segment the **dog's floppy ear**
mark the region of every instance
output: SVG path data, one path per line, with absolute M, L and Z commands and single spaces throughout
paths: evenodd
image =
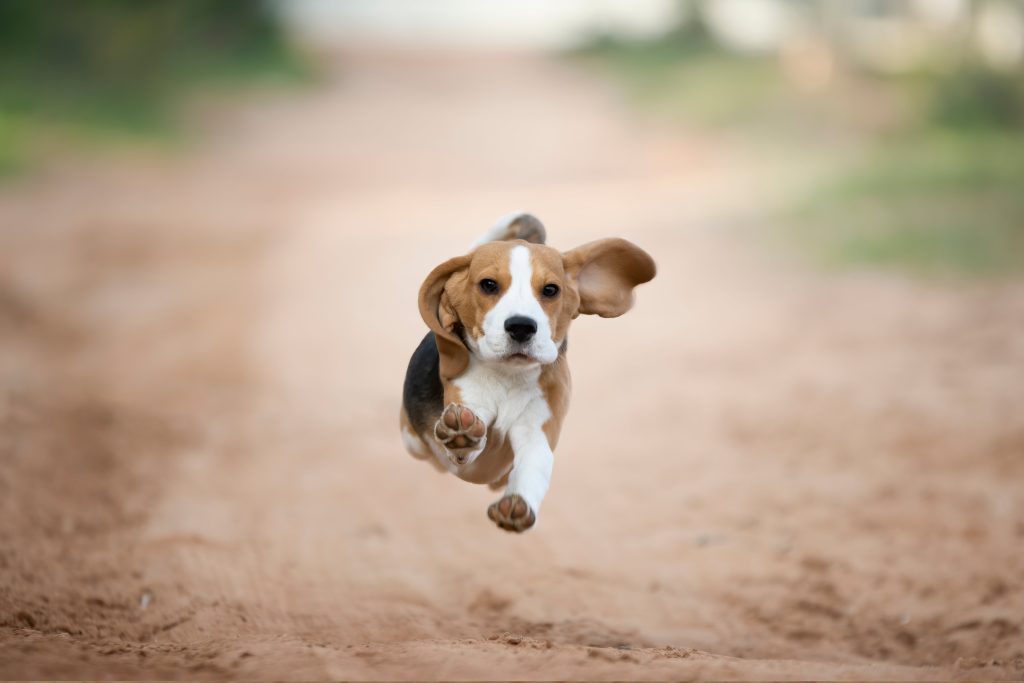
M 575 284 L 579 297 L 578 310 L 573 314 L 595 314 L 602 317 L 617 317 L 628 311 L 633 305 L 633 288 L 654 278 L 657 270 L 653 259 L 644 251 L 627 240 L 616 238 L 610 238 L 587 243 L 563 254 L 563 262 L 566 273 Z
M 467 275 L 466 270 L 471 259 L 468 255 L 453 258 L 436 267 L 428 276 L 422 285 L 419 294 L 419 308 L 422 319 L 434 333 L 439 353 L 440 367 L 440 374 L 446 378 L 456 377 L 464 371 L 469 361 L 468 351 L 459 334 L 461 322 L 446 288 L 462 286 Z

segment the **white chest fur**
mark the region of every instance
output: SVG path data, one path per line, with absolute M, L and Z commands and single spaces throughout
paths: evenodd
M 505 435 L 515 427 L 533 427 L 539 430 L 550 416 L 550 411 L 539 384 L 541 366 L 527 367 L 509 366 L 503 363 L 497 364 L 483 362 L 472 357 L 467 371 L 453 382 L 461 394 L 461 402 L 470 407 L 485 423 Z
M 521 495 L 536 513 L 547 488 L 554 458 L 542 428 L 552 414 L 539 383 L 541 368 L 489 364 L 473 357 L 466 372 L 453 382 L 460 391 L 460 401 L 489 426 L 489 438 L 499 431 L 511 448 L 501 449 L 502 456 L 486 450 L 480 457 L 462 466 L 455 465 L 439 447 L 435 452 L 445 468 L 460 478 L 477 483 L 490 483 L 509 475 L 508 491 Z
M 512 451 L 511 472 L 506 464 L 494 471 L 502 476 L 507 472 L 509 476 L 506 495 L 515 494 L 523 498 L 536 514 L 548 488 L 553 464 L 553 454 L 542 428 L 552 414 L 539 383 L 541 368 L 509 368 L 487 364 L 473 358 L 465 374 L 454 382 L 462 394 L 462 402 L 473 410 L 494 429 L 506 435 Z M 458 476 L 466 477 L 465 473 L 457 472 Z

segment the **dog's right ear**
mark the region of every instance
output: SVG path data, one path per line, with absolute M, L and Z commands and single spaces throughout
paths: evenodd
M 461 321 L 448 293 L 465 284 L 470 259 L 469 255 L 451 258 L 435 268 L 428 276 L 420 288 L 419 297 L 419 309 L 422 319 L 434 333 L 439 354 L 440 373 L 443 378 L 450 379 L 459 376 L 469 364 L 469 353 L 460 335 Z

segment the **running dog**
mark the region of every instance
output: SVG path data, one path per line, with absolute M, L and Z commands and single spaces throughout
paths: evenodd
M 564 253 L 545 245 L 545 228 L 532 214 L 513 213 L 500 220 L 466 255 L 453 257 L 432 270 L 419 290 L 419 313 L 430 330 L 411 357 L 404 382 L 401 432 L 407 451 L 464 480 L 505 490 L 503 497 L 488 507 L 487 516 L 501 528 L 519 533 L 533 527 L 550 481 L 554 453 L 570 399 L 570 375 L 566 357 L 568 325 L 581 313 L 616 318 L 633 307 L 633 288 L 654 278 L 656 265 L 646 252 L 623 238 L 600 239 Z

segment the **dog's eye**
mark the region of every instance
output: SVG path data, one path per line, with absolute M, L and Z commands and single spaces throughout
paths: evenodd
M 560 289 L 558 285 L 552 284 L 547 284 L 542 288 L 541 292 L 544 297 L 548 298 L 552 298 L 558 295 Z
M 481 280 L 479 284 L 481 290 L 486 294 L 493 294 L 497 292 L 499 288 L 498 283 L 492 279 L 486 279 Z

